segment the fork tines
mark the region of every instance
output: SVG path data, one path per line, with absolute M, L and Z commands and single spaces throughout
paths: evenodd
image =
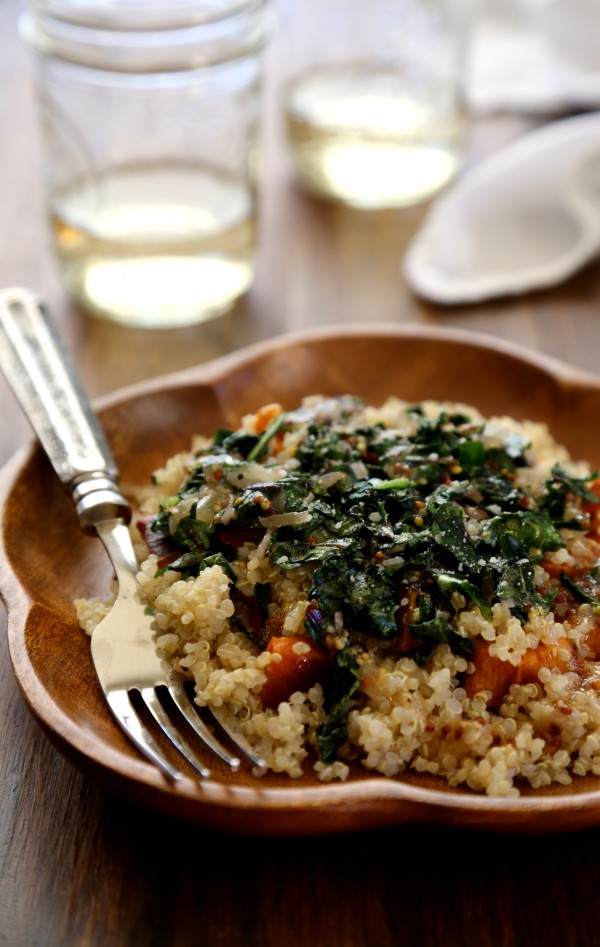
M 236 773 L 241 764 L 240 756 L 230 751 L 216 736 L 212 729 L 203 719 L 187 693 L 184 678 L 173 672 L 171 683 L 134 689 L 115 688 L 107 693 L 108 702 L 114 716 L 142 753 L 159 768 L 166 777 L 176 783 L 185 777 L 185 773 L 175 765 L 152 733 L 150 717 L 158 727 L 161 734 L 168 738 L 170 744 L 193 768 L 203 778 L 209 777 L 211 772 L 183 731 L 188 727 L 201 742 L 202 746 L 212 752 Z M 234 733 L 217 712 L 210 710 L 209 715 L 240 754 L 260 773 L 264 773 L 266 766 L 264 760 L 252 750 L 240 734 Z

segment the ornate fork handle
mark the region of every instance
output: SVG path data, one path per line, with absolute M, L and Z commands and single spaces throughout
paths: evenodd
M 118 469 L 102 430 L 82 388 L 70 358 L 50 321 L 42 304 L 31 291 L 17 287 L 4 290 L 0 296 L 1 322 L 8 345 L 0 345 L 0 367 L 29 420 L 58 476 L 72 497 L 82 528 L 92 533 L 97 522 L 111 518 L 120 518 L 129 523 L 131 509 L 117 486 Z

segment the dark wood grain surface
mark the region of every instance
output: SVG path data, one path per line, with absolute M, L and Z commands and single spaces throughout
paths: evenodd
M 185 947 L 378 947 L 436 945 L 447 947 L 507 947 L 543 944 L 549 947 L 595 947 L 600 941 L 600 830 L 528 837 L 419 826 L 322 839 L 256 840 L 213 833 L 148 813 L 103 792 L 61 756 L 32 719 L 18 691 L 9 661 L 3 615 L 0 637 L 0 945 L 8 947 Z M 93 395 L 204 361 L 253 341 L 306 327 L 339 322 L 391 321 L 456 326 L 512 341 L 596 373 L 600 349 L 600 267 L 593 265 L 559 288 L 483 305 L 445 309 L 416 300 L 402 281 L 398 264 L 419 214 L 353 212 L 320 204 L 298 193 L 291 179 L 277 109 L 278 44 L 269 55 L 264 185 L 261 198 L 261 241 L 257 279 L 250 293 L 231 315 L 204 327 L 157 333 L 124 329 L 86 317 L 73 306 L 63 290 L 50 252 L 43 207 L 41 154 L 27 54 L 17 38 L 17 0 L 0 0 L 0 285 L 28 285 L 48 302 Z M 473 161 L 527 129 L 519 117 L 499 115 L 472 128 L 469 156 Z M 0 379 L 0 461 L 4 462 L 29 436 L 29 430 L 4 382 Z

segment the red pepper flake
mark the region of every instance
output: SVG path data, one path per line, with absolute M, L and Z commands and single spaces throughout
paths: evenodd
M 213 474 L 214 481 L 215 480 L 220 481 L 222 480 L 224 475 L 222 470 L 220 469 L 216 469 Z
M 522 496 L 519 500 L 519 506 L 524 509 L 529 507 L 530 503 L 529 498 L 526 496 Z
M 568 716 L 572 714 L 572 708 L 568 706 L 562 706 L 559 708 L 561 713 L 566 716 Z

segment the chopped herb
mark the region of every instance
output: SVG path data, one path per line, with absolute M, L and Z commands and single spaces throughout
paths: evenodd
M 247 456 L 247 460 L 251 461 L 260 458 L 265 451 L 269 442 L 285 423 L 286 417 L 286 413 L 282 413 L 273 420 L 264 433 L 250 451 Z
M 600 608 L 600 585 L 595 577 L 589 576 L 585 582 L 577 582 L 570 576 L 566 572 L 561 572 L 561 581 L 565 588 L 571 592 L 576 600 L 593 605 Z
M 330 678 L 325 694 L 329 709 L 328 720 L 317 729 L 317 737 L 320 754 L 324 762 L 330 763 L 335 760 L 341 747 L 347 739 L 347 713 L 348 705 L 352 697 L 358 689 L 360 681 L 358 664 L 355 656 L 350 648 L 344 648 L 337 655 L 333 674 Z

